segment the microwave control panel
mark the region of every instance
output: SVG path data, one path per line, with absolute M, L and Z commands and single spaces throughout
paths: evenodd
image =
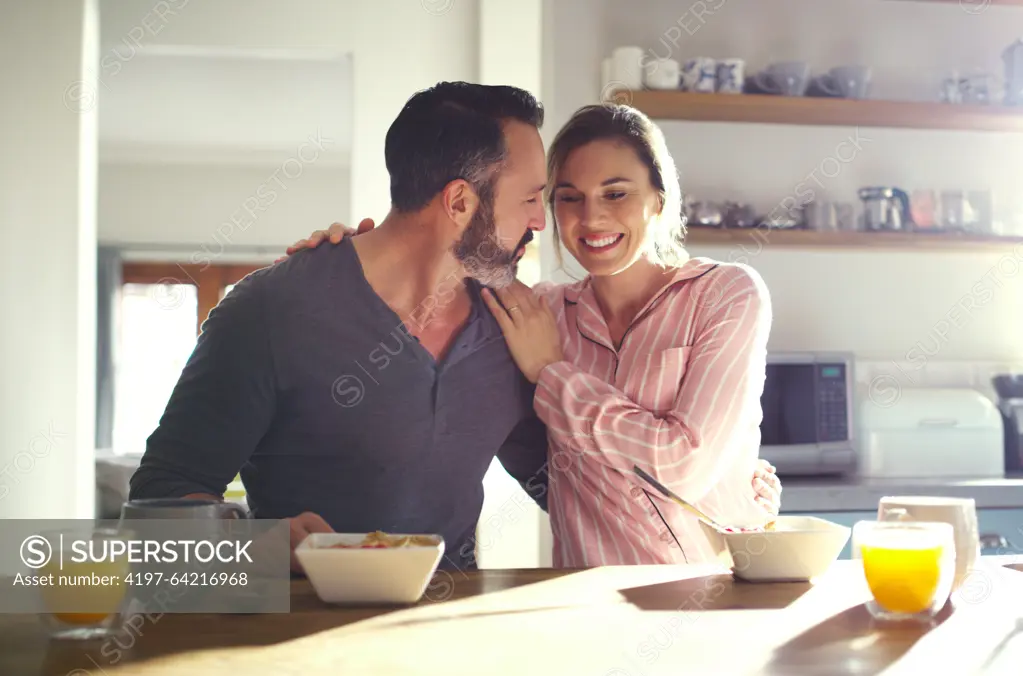
M 841 442 L 849 439 L 848 401 L 846 391 L 846 386 L 848 375 L 845 364 L 832 364 L 823 363 L 817 364 L 818 416 L 818 430 L 820 442 Z

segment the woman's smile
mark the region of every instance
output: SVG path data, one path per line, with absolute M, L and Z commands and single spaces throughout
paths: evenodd
M 624 238 L 624 233 L 596 233 L 579 238 L 584 250 L 590 253 L 604 253 L 616 248 Z

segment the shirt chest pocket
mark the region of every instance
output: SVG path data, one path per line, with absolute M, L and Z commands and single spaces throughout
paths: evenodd
M 673 409 L 677 397 L 681 389 L 682 378 L 685 374 L 692 346 L 660 350 L 637 357 L 635 364 L 626 377 L 622 387 L 624 392 L 631 400 L 644 409 L 657 414 L 665 414 Z

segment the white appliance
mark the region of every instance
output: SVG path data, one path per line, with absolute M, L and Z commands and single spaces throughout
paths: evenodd
M 969 389 L 905 388 L 895 400 L 884 406 L 865 398 L 858 407 L 859 476 L 866 478 L 918 478 L 923 477 L 1000 478 L 1004 476 L 1003 422 L 996 405 L 978 391 Z

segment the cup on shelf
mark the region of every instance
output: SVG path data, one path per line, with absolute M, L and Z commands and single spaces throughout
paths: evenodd
M 951 593 L 956 570 L 956 550 L 952 525 L 942 522 L 862 521 L 855 524 L 853 530 L 853 556 L 862 562 L 864 577 L 872 596 L 865 606 L 874 619 L 888 621 L 915 621 L 930 623 L 947 602 Z
M 826 232 L 842 230 L 847 231 L 855 229 L 855 213 L 853 205 L 848 202 L 840 202 L 812 200 L 800 206 L 802 219 L 801 220 L 807 229 Z
M 982 105 L 989 104 L 998 99 L 998 93 L 995 86 L 995 78 L 989 71 L 978 70 L 969 74 L 963 75 L 956 71 L 951 72 L 942 82 L 941 91 L 941 101 L 947 103 Z
M 713 93 L 717 85 L 717 62 L 712 57 L 697 57 L 686 60 L 682 67 L 681 78 L 682 87 L 685 91 L 708 93 Z
M 940 227 L 939 214 L 939 205 L 935 191 L 928 189 L 915 189 L 910 196 L 910 205 L 912 220 L 916 228 L 922 230 L 936 229 Z
M 716 91 L 720 93 L 729 93 L 735 94 L 743 92 L 745 60 L 737 58 L 728 58 L 717 61 L 716 66 Z
M 634 46 L 621 46 L 612 51 L 610 80 L 619 86 L 634 90 L 640 90 L 643 86 L 643 74 L 644 52 L 642 48 Z
M 836 206 L 833 202 L 821 201 L 814 200 L 802 206 L 803 218 L 805 225 L 808 229 L 819 231 L 834 231 L 838 229 L 838 214 Z
M 994 234 L 994 200 L 992 191 L 988 189 L 982 190 L 972 190 L 967 192 L 966 198 L 974 217 L 973 228 L 974 231 L 987 234 Z
M 840 66 L 831 69 L 828 73 L 814 78 L 812 82 L 813 87 L 829 96 L 853 99 L 862 99 L 867 98 L 871 83 L 871 68 L 864 66 Z
M 940 95 L 941 102 L 955 104 L 962 103 L 962 91 L 966 81 L 959 77 L 958 73 L 954 72 L 944 79 L 941 84 Z
M 667 58 L 656 58 L 647 63 L 644 75 L 644 83 L 648 89 L 663 90 L 678 90 L 680 82 L 680 66 L 677 60 Z
M 835 202 L 836 221 L 837 229 L 843 231 L 851 231 L 856 229 L 855 209 L 853 204 L 849 202 Z
M 941 223 L 943 228 L 950 230 L 971 230 L 976 219 L 971 206 L 967 199 L 966 192 L 960 189 L 942 190 L 939 197 L 940 203 Z
M 977 72 L 967 77 L 961 82 L 962 96 L 963 103 L 985 105 L 991 103 L 995 97 L 993 76 L 987 72 Z
M 771 64 L 764 70 L 755 74 L 753 80 L 757 88 L 770 94 L 789 96 L 803 96 L 809 83 L 810 68 L 806 62 L 798 61 Z
M 1017 39 L 1002 51 L 1002 58 L 1004 73 L 1004 94 L 1000 97 L 1005 106 L 1015 106 L 1023 104 L 1023 39 Z

